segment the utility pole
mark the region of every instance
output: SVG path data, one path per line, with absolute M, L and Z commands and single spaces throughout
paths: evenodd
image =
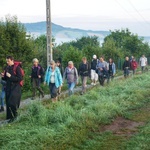
M 47 68 L 49 65 L 51 60 L 53 60 L 53 56 L 52 45 L 52 31 L 51 16 L 51 5 L 50 7 L 51 3 L 50 5 L 50 0 L 46 0 L 46 21 L 47 35 Z

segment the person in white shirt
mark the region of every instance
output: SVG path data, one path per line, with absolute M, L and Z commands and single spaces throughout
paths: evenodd
M 142 55 L 141 59 L 140 57 L 140 63 L 142 74 L 144 70 L 146 65 L 147 65 L 147 57 L 146 59 L 145 55 Z

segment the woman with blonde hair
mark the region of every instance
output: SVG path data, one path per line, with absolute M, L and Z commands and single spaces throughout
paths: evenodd
M 45 79 L 44 85 L 45 84 L 47 83 L 49 86 L 51 96 L 52 100 L 52 102 L 56 102 L 57 100 L 58 93 L 58 89 L 61 85 L 62 86 L 63 83 L 61 74 L 59 69 L 56 65 L 55 61 L 51 61 L 50 64 L 51 65 L 47 68 L 46 72 Z
M 74 65 L 72 61 L 70 61 L 69 60 L 68 65 L 65 70 L 64 72 L 63 79 L 64 81 L 66 78 L 67 82 L 69 91 L 69 96 L 71 96 L 74 92 L 74 88 L 77 83 L 78 85 L 78 72 L 76 68 L 75 69 Z
M 36 58 L 33 59 L 33 64 L 31 72 L 31 77 L 30 75 L 33 89 L 32 100 L 34 100 L 36 95 L 36 91 L 37 89 L 42 96 L 43 99 L 44 97 L 44 93 L 41 87 L 41 83 L 44 76 L 44 71 L 42 67 L 39 63 L 39 60 Z

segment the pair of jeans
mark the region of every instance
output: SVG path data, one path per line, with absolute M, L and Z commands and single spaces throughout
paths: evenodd
M 74 83 L 76 82 L 71 82 L 73 83 L 68 83 L 69 95 L 70 97 L 74 92 L 74 88 L 76 84 Z
M 5 94 L 5 90 L 2 90 L 1 93 L 0 98 L 1 106 L 4 107 L 4 102 Z

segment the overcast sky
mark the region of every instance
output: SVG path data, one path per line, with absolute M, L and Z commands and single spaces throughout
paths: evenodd
M 123 28 L 130 28 L 130 30 L 141 35 L 150 35 L 150 0 L 51 0 L 51 6 L 52 22 L 67 27 L 86 29 L 97 30 L 111 30 Z M 6 15 L 9 14 L 12 16 L 16 15 L 21 22 L 31 22 L 46 21 L 46 0 L 0 0 L 0 18 L 5 18 Z

